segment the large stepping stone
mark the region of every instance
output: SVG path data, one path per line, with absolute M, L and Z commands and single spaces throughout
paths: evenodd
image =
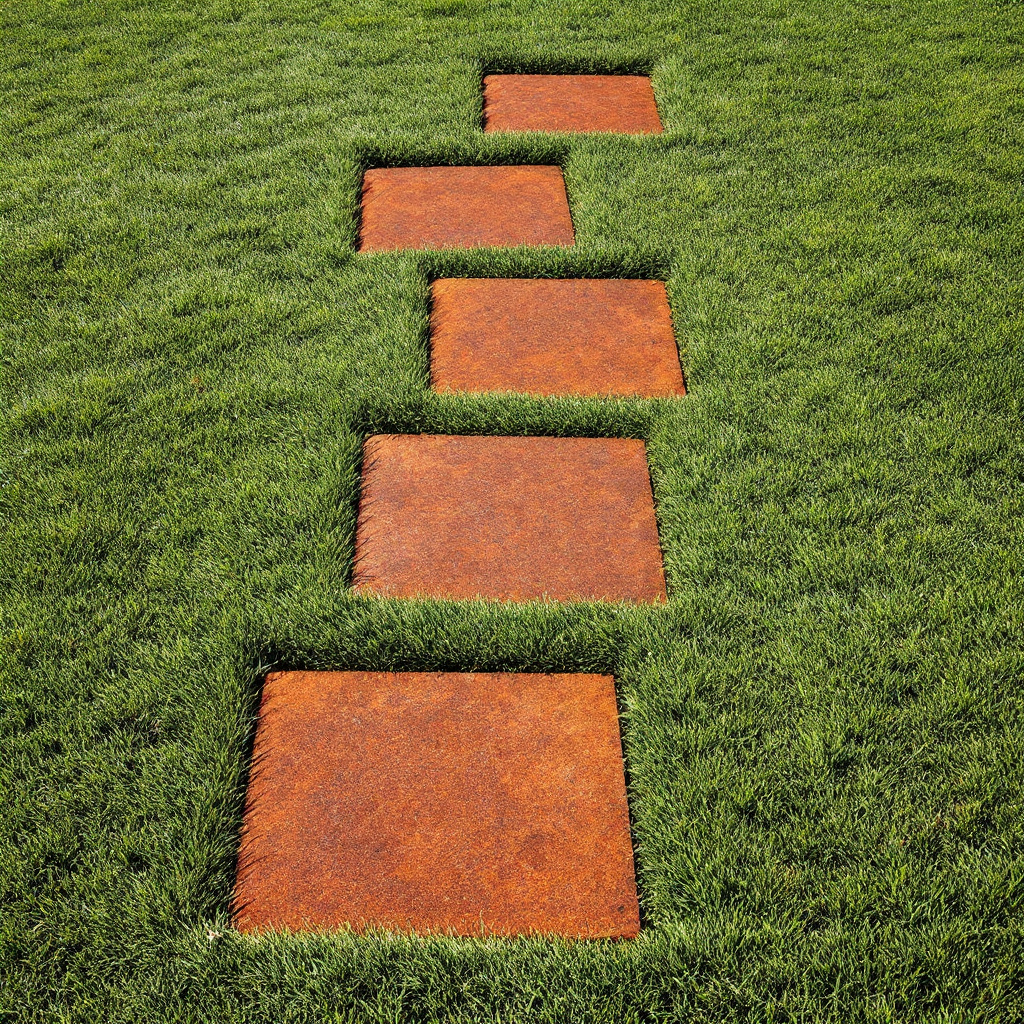
M 573 246 L 575 238 L 562 172 L 558 166 L 472 166 L 468 167 L 425 167 L 372 169 L 364 174 L 362 193 L 362 217 L 359 249 L 365 252 L 404 249 L 430 249 L 529 246 Z
M 661 132 L 662 128 L 650 79 L 644 76 L 606 75 L 503 75 L 487 75 L 484 80 L 484 115 L 486 131 L 599 132 L 640 134 Z
M 464 599 L 655 602 L 666 600 L 665 582 L 644 442 L 631 439 L 422 435 L 378 435 L 365 441 L 353 585 L 357 591 L 395 597 L 426 597 Z
M 434 387 L 443 391 L 514 391 L 550 395 L 631 395 L 659 397 L 684 395 L 685 389 L 664 283 L 656 280 L 439 279 L 432 284 L 431 335 L 431 376 Z
M 269 928 L 320 929 L 344 926 L 467 935 L 546 933 L 572 937 L 634 937 L 639 931 L 639 916 L 614 685 L 609 675 L 569 675 L 345 672 L 280 672 L 266 678 L 253 754 L 233 907 L 235 925 L 246 932 Z

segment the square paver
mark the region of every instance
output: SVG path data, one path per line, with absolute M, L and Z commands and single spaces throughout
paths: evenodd
M 469 167 L 427 167 L 374 169 L 366 172 L 363 179 L 360 251 L 529 246 L 571 246 L 576 241 L 562 173 L 558 166 L 473 166 Z
M 251 932 L 268 928 L 323 929 L 343 926 L 470 935 L 544 933 L 575 937 L 632 937 L 640 928 L 614 683 L 608 675 L 570 675 L 349 672 L 281 672 L 266 677 L 246 804 L 233 909 L 235 926 Z
M 648 397 L 682 396 L 685 389 L 664 282 L 644 280 L 439 279 L 432 284 L 431 335 L 431 378 L 435 389 L 473 392 L 514 391 L 550 395 L 634 395 Z
M 645 76 L 611 75 L 517 75 L 487 75 L 484 80 L 484 115 L 486 131 L 601 132 L 641 134 L 662 132 L 662 128 L 650 79 Z
M 657 602 L 667 598 L 645 443 L 632 439 L 427 435 L 377 435 L 365 441 L 353 585 L 357 591 L 395 597 L 427 597 L 461 599 Z

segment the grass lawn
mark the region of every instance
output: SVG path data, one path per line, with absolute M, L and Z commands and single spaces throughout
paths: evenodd
M 1024 1019 L 1024 257 L 1024 22 L 1015 3 L 548 3 L 507 0 L 14 3 L 0 13 L 0 396 L 0 1020 L 23 1022 L 332 1022 L 1019 1021 Z M 329 935 L 239 937 L 227 919 L 259 681 L 270 667 L 613 671 L 618 683 L 644 931 L 627 943 Z M 665 607 L 407 602 L 354 598 L 349 588 L 362 439 L 377 431 L 635 436 L 647 440 L 670 597 Z M 680 402 L 437 396 L 428 391 L 426 301 L 432 276 L 661 276 L 667 281 L 690 394 Z M 360 173 L 373 165 L 506 162 L 562 165 L 578 239 L 573 249 L 356 256 Z M 482 134 L 480 84 L 486 70 L 649 70 L 666 132 L 650 138 Z

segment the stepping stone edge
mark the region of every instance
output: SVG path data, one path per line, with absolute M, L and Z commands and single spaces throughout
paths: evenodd
M 376 435 L 364 442 L 363 477 L 357 522 L 353 587 L 359 593 L 402 598 L 580 601 L 659 603 L 668 600 L 644 441 L 635 439 L 445 435 Z
M 476 392 L 505 391 L 550 395 L 677 397 L 686 393 L 665 285 L 662 281 L 609 279 L 490 279 L 436 279 L 431 286 L 430 338 L 431 380 L 435 390 Z
M 485 166 L 382 168 L 367 170 L 362 180 L 361 221 L 358 247 L 360 252 L 376 252 L 409 249 L 441 249 L 530 246 L 572 246 L 576 241 L 561 167 L 546 165 L 519 165 L 511 166 Z
M 503 131 L 580 132 L 602 132 L 640 134 L 661 133 L 662 127 L 650 79 L 646 76 L 626 75 L 575 75 L 493 74 L 484 77 L 484 131 L 489 132 Z
M 575 938 L 629 938 L 638 935 L 640 923 L 614 682 L 611 676 L 584 674 L 321 672 L 271 672 L 264 685 L 247 795 L 231 914 L 238 930 L 370 928 L 470 936 L 546 934 Z

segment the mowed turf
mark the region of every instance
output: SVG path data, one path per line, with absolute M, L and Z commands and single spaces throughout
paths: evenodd
M 0 1017 L 20 1021 L 1015 1021 L 1024 1017 L 1024 734 L 1022 632 L 1022 56 L 1019 8 L 1000 4 L 835 5 L 430 3 L 5 5 L 1 15 L 0 298 L 3 447 L 0 494 Z M 642 919 L 641 936 L 627 943 L 335 935 L 242 937 L 228 923 L 248 760 L 263 673 L 285 668 L 603 673 L 617 681 Z M 647 442 L 670 600 L 657 608 L 386 601 L 352 594 L 350 583 L 361 444 L 372 433 L 631 435 Z M 666 280 L 689 393 L 673 401 L 438 395 L 428 389 L 428 294 L 432 277 L 644 277 Z M 448 164 L 561 165 L 575 227 L 574 248 L 357 255 L 359 182 L 372 166 Z M 484 73 L 650 73 L 665 132 L 646 137 L 482 133 Z

